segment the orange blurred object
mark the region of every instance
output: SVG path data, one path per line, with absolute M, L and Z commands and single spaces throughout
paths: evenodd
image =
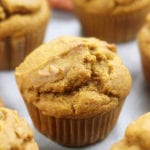
M 0 107 L 3 107 L 4 105 L 3 101 L 2 100 L 0 96 Z
M 71 0 L 48 0 L 52 8 L 61 9 L 68 11 L 73 11 L 73 5 Z

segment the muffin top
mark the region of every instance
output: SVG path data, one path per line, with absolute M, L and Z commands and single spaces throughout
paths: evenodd
M 38 150 L 38 146 L 37 145 L 34 141 L 33 136 L 33 134 L 27 123 L 24 119 L 19 117 L 16 111 L 11 110 L 6 108 L 0 107 L 0 150 Z
M 150 0 L 73 0 L 76 6 L 83 11 L 84 11 L 88 13 L 100 14 L 107 15 L 115 15 L 119 14 L 119 15 L 133 12 L 136 10 L 139 10 L 148 6 L 150 6 Z
M 6 14 L 10 15 L 16 13 L 20 14 L 25 13 L 29 13 L 37 11 L 40 7 L 41 3 L 41 0 L 20 0 L 22 1 L 18 0 L 1 0 L 1 2 L 0 6 L 3 11 L 4 14 L 6 15 Z
M 148 114 L 145 114 L 139 118 L 135 121 L 133 122 L 127 127 L 124 139 L 117 143 L 112 146 L 111 150 L 150 150 L 150 113 L 146 113 Z
M 123 65 L 121 60 L 116 53 L 116 47 L 107 43 L 94 38 L 63 37 L 61 37 L 46 44 L 45 44 L 38 48 L 27 57 L 21 65 L 17 68 L 15 73 L 19 88 L 25 100 L 33 104 L 37 107 L 44 113 L 52 116 L 59 117 L 88 117 L 96 114 L 108 112 L 118 106 L 127 95 L 129 92 L 131 84 L 131 79 L 127 68 Z
M 0 3 L 0 39 L 11 35 L 12 36 L 18 36 L 18 34 L 22 34 L 24 31 L 25 33 L 31 30 L 31 28 L 38 28 L 35 26 L 33 27 L 32 23 L 36 24 L 37 22 L 37 25 L 39 28 L 38 23 L 39 19 L 42 23 L 43 20 L 40 18 L 45 18 L 45 16 L 49 17 L 49 13 L 48 11 L 49 9 L 46 3 L 46 0 L 1 0 Z M 11 25 L 11 29 L 10 27 Z

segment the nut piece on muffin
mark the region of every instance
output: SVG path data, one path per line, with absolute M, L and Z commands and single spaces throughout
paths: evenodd
M 88 36 L 94 36 L 103 40 L 105 40 L 109 42 L 125 42 L 131 40 L 135 38 L 138 31 L 142 25 L 143 25 L 145 16 L 150 12 L 150 0 L 73 0 L 76 14 L 80 21 L 82 26 L 83 32 Z
M 147 113 L 140 117 L 136 120 L 134 121 L 127 127 L 126 131 L 125 136 L 122 140 L 115 144 L 111 147 L 111 150 L 150 150 L 150 113 Z
M 49 11 L 48 5 L 46 0 L 1 0 L 0 3 L 0 69 L 6 70 L 11 69 L 13 69 L 23 61 L 24 57 L 28 54 L 35 48 L 40 45 L 43 41 L 47 24 L 50 16 Z
M 18 86 L 25 101 L 32 119 L 36 128 L 51 139 L 61 144 L 68 146 L 82 146 L 94 143 L 106 137 L 115 125 L 125 99 L 130 91 L 131 85 L 131 78 L 127 68 L 123 65 L 121 60 L 116 53 L 116 47 L 105 42 L 94 38 L 65 37 L 61 37 L 41 46 L 27 56 L 23 63 L 17 68 L 15 73 L 18 85 Z
M 33 133 L 31 129 L 29 127 L 27 123 L 23 118 L 19 117 L 17 112 L 16 111 L 1 107 L 0 108 L 0 149 L 3 150 L 38 150 L 38 147 L 33 138 Z
M 138 35 L 138 40 L 140 51 L 141 56 L 141 60 L 143 68 L 144 75 L 146 80 L 150 83 L 150 14 L 149 14 L 146 19 L 146 23 L 145 24 L 140 31 Z

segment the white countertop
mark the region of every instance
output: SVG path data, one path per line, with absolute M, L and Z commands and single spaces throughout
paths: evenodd
M 121 138 L 124 134 L 125 129 L 129 123 L 140 115 L 150 111 L 150 88 L 144 79 L 142 72 L 141 65 L 137 43 L 134 41 L 127 43 L 118 45 L 118 50 L 119 54 L 123 60 L 124 64 L 128 67 L 131 73 L 133 81 L 132 89 L 123 107 L 122 112 L 118 121 L 115 127 L 108 137 L 104 140 L 88 147 L 78 148 L 79 150 L 109 150 L 111 144 L 115 142 Z M 39 134 L 34 128 L 30 119 L 23 101 L 17 88 L 15 80 L 13 71 L 9 72 L 4 72 L 0 71 L 0 96 L 4 100 L 7 107 L 18 110 L 19 114 L 27 119 L 27 120 L 35 132 L 35 138 L 39 145 L 41 150 L 67 150 L 71 149 L 75 150 L 76 148 L 68 148 L 61 146 Z M 81 36 L 81 31 L 80 26 L 77 20 L 74 15 L 59 11 L 60 12 L 53 12 L 53 16 L 49 24 L 46 35 L 45 42 L 55 38 L 62 35 L 66 35 Z

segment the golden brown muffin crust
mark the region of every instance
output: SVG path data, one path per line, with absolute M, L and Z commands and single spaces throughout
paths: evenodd
M 131 79 L 128 70 L 125 68 L 120 59 L 115 53 L 116 49 L 114 45 L 107 44 L 106 42 L 100 41 L 94 38 L 89 38 L 61 37 L 38 48 L 32 54 L 28 56 L 25 60 L 16 70 L 16 76 L 19 87 L 25 99 L 29 102 L 34 103 L 42 112 L 53 116 L 54 114 L 56 117 L 65 116 L 84 117 L 88 115 L 88 117 L 102 112 L 107 112 L 111 110 L 116 107 L 120 103 L 120 99 L 124 99 L 128 93 L 131 85 Z
M 0 107 L 0 150 L 38 150 L 38 147 L 33 138 L 33 134 L 31 130 L 28 125 L 24 119 L 19 117 L 16 111 L 15 111 Z
M 131 13 L 132 11 L 139 10 L 143 8 L 145 8 L 145 6 L 150 5 L 150 0 L 73 0 L 75 4 L 79 7 L 81 7 L 82 10 L 90 13 L 108 15 L 115 15 L 119 14 L 119 15 L 127 13 Z
M 39 27 L 40 29 L 40 25 L 44 23 L 45 25 L 45 21 L 48 20 L 49 16 L 49 10 L 48 5 L 46 0 L 25 0 L 21 1 L 17 0 L 2 0 L 0 4 L 0 39 L 2 39 L 6 37 L 14 37 L 18 36 L 23 35 L 29 32 L 38 30 Z M 37 26 L 34 25 L 37 24 Z M 40 24 L 39 22 L 40 20 Z M 11 25 L 11 29 L 10 27 Z M 46 18 L 48 19 L 45 19 Z
M 126 130 L 125 137 L 124 139 L 117 143 L 112 146 L 111 150 L 149 150 L 150 148 L 150 127 L 149 129 L 150 125 L 150 113 L 147 113 L 136 120 L 129 125 Z
M 136 0 L 114 0 L 117 4 L 124 5 L 130 4 L 134 2 Z
M 0 21 L 5 19 L 6 17 L 6 15 L 2 6 L 0 4 Z
M 1 5 L 4 9 L 6 12 L 7 13 L 12 14 L 17 13 L 21 13 L 19 14 L 24 13 L 31 13 L 37 11 L 39 9 L 40 9 L 41 4 L 41 0 L 1 0 L 0 5 L 1 3 Z

